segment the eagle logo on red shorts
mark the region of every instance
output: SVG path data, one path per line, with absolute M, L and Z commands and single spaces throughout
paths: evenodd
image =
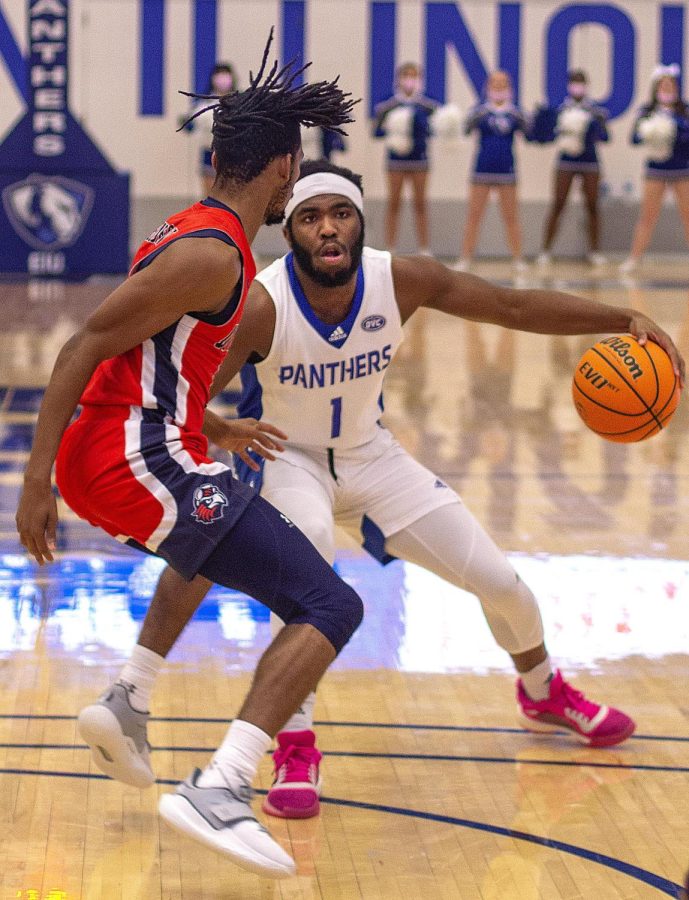
M 222 491 L 215 485 L 211 483 L 207 483 L 202 485 L 195 490 L 193 497 L 194 510 L 191 515 L 199 522 L 207 525 L 223 518 L 223 511 L 224 507 L 228 506 L 228 500 Z

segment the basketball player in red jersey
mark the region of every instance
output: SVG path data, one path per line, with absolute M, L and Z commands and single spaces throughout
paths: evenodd
M 272 33 L 259 71 L 247 90 L 212 98 L 214 163 L 217 175 L 211 197 L 168 219 L 138 250 L 129 277 L 103 303 L 61 350 L 44 396 L 16 519 L 22 543 L 41 565 L 53 559 L 57 513 L 50 477 L 54 461 L 58 486 L 66 502 L 80 516 L 118 539 L 161 556 L 187 580 L 201 572 L 207 579 L 255 596 L 289 623 L 260 659 L 249 694 L 211 763 L 161 799 L 160 813 L 175 828 L 226 855 L 245 869 L 275 878 L 295 873 L 294 862 L 257 821 L 251 807 L 251 780 L 275 733 L 296 710 L 358 626 L 363 610 L 359 597 L 336 574 L 292 523 L 233 477 L 228 468 L 207 458 L 207 442 L 201 430 L 210 384 L 233 339 L 255 271 L 250 244 L 262 224 L 280 222 L 298 175 L 301 156 L 300 125 L 340 130 L 351 118 L 352 101 L 333 81 L 295 86 L 298 70 L 266 68 Z M 127 685 L 112 688 L 84 728 L 114 766 L 119 748 L 107 751 L 118 708 L 130 706 Z M 258 445 L 270 446 L 269 428 L 255 430 Z M 78 403 L 83 413 L 69 425 Z

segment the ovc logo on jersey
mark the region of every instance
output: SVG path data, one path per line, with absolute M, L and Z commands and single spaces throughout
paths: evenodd
M 364 319 L 361 324 L 362 329 L 369 332 L 373 332 L 379 330 L 385 326 L 386 322 L 386 318 L 381 315 L 370 315 Z
M 194 510 L 191 515 L 199 522 L 206 525 L 210 524 L 223 518 L 223 511 L 224 507 L 228 506 L 228 501 L 224 493 L 215 485 L 211 483 L 207 483 L 196 489 L 193 496 L 193 500 Z
M 2 191 L 2 200 L 5 211 L 15 231 L 23 241 L 38 250 L 56 250 L 73 245 L 82 233 L 93 206 L 94 192 L 92 188 L 79 182 L 59 176 L 46 176 L 32 174 L 23 181 L 9 185 Z

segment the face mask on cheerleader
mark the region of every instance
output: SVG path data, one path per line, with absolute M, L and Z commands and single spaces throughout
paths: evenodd
M 568 92 L 571 97 L 576 100 L 583 99 L 587 94 L 587 88 L 585 84 L 581 82 L 571 82 L 568 86 Z
M 657 99 L 660 104 L 666 106 L 670 106 L 674 104 L 677 100 L 677 96 L 675 92 L 668 90 L 659 90 L 657 93 Z
M 488 100 L 497 105 L 508 103 L 512 100 L 512 91 L 508 89 L 498 90 L 494 90 L 490 89 L 487 93 Z
M 214 91 L 219 94 L 224 94 L 230 92 L 233 87 L 233 77 L 231 73 L 227 72 L 217 72 L 212 79 L 212 83 Z
M 401 78 L 399 84 L 403 93 L 410 96 L 419 93 L 421 88 L 421 80 L 417 77 L 410 76 Z

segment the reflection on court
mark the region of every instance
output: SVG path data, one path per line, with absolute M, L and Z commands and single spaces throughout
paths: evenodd
M 684 653 L 689 642 L 689 562 L 669 559 L 510 554 L 516 569 L 538 596 L 551 651 L 569 669 L 598 670 L 602 661 L 623 660 L 638 656 L 654 659 Z M 0 658 L 33 651 L 40 628 L 53 658 L 67 656 L 86 666 L 99 666 L 105 653 L 110 661 L 128 658 L 164 563 L 154 557 L 125 553 L 118 556 L 94 555 L 64 556 L 51 568 L 49 579 L 21 554 L 0 556 Z M 511 672 L 511 661 L 493 640 L 476 598 L 417 566 L 397 560 L 384 569 L 363 554 L 342 551 L 337 560 L 338 573 L 365 599 L 365 622 L 333 667 L 340 670 L 389 669 L 410 673 Z M 270 638 L 267 608 L 242 594 L 215 586 L 201 605 L 191 627 L 213 642 L 218 667 L 251 672 Z M 201 667 L 208 653 L 207 645 L 184 639 L 170 658 Z

